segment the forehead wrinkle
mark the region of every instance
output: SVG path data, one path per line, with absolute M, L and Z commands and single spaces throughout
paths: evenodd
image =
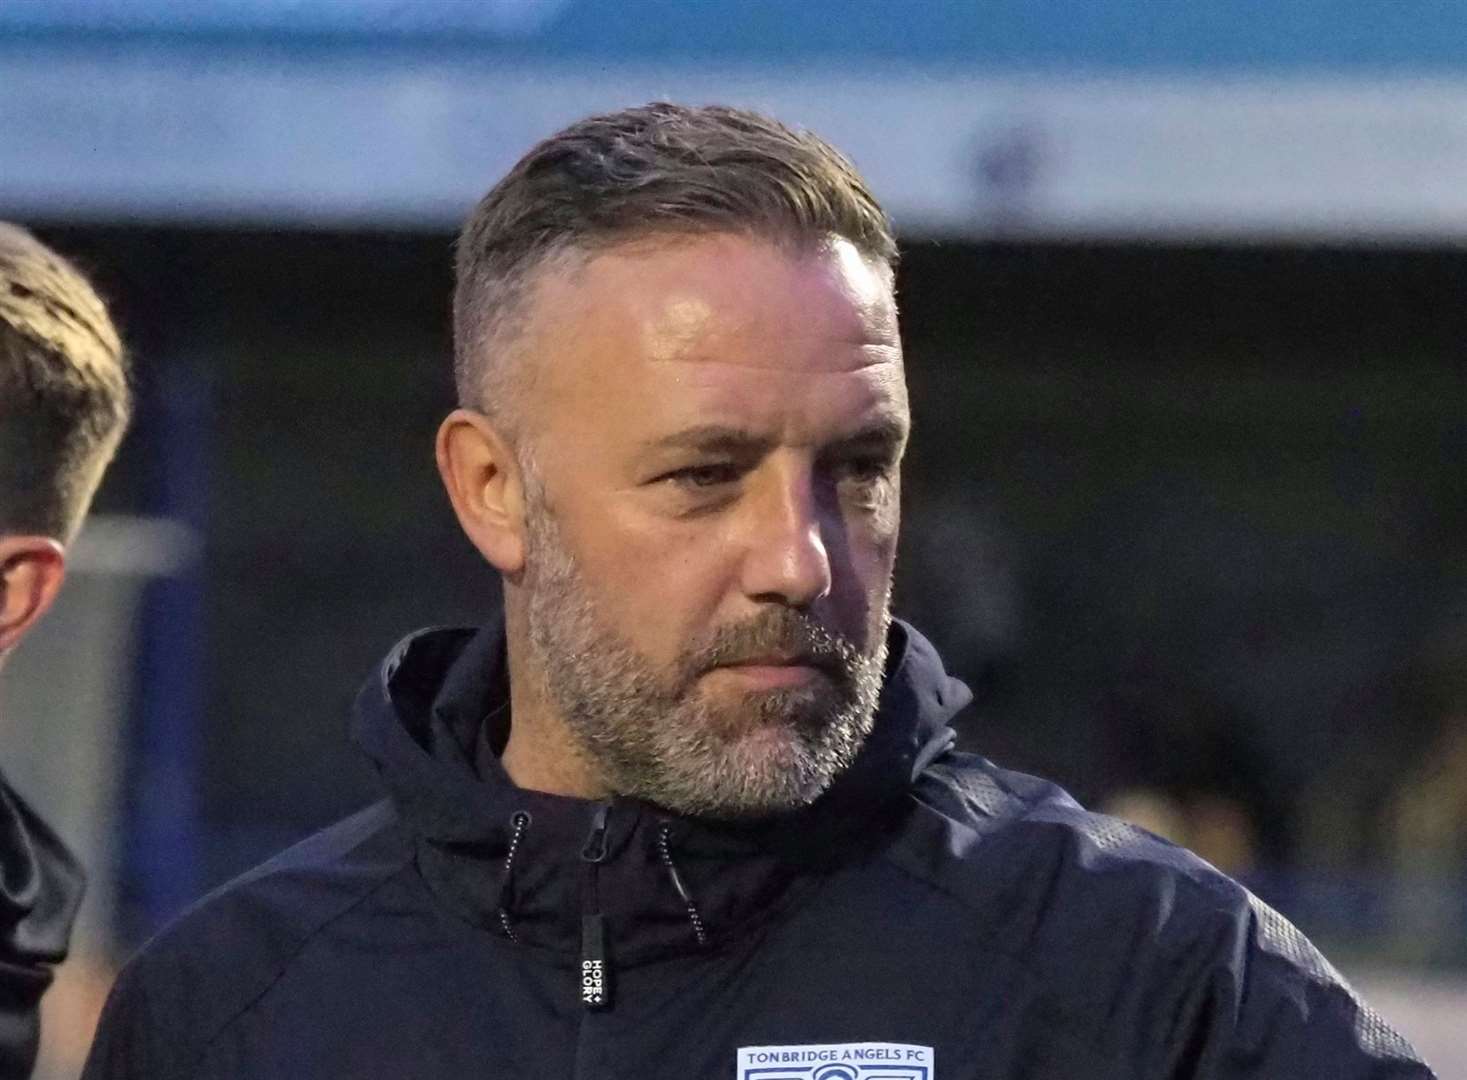
M 740 361 L 702 357 L 687 357 L 672 359 L 653 359 L 648 363 L 661 365 L 684 364 L 702 367 L 724 366 L 763 371 L 787 372 L 794 375 L 818 377 L 833 377 L 856 374 L 869 370 L 899 363 L 896 358 L 881 358 L 846 367 L 812 370 L 806 369 L 795 371 L 786 364 L 776 360 L 761 362 L 756 360 Z
M 821 368 L 792 367 L 789 363 L 778 359 L 762 360 L 756 357 L 744 358 L 731 358 L 725 355 L 715 356 L 700 352 L 687 352 L 672 356 L 651 356 L 646 359 L 649 364 L 687 364 L 701 366 L 726 366 L 758 370 L 781 371 L 794 375 L 827 376 L 849 375 L 885 366 L 895 367 L 902 364 L 902 355 L 898 345 L 881 342 L 848 343 L 864 356 L 873 351 L 887 354 L 873 357 L 859 363 Z
M 603 268 L 621 306 L 619 320 L 645 362 L 741 358 L 765 352 L 778 356 L 796 350 L 817 369 L 830 366 L 820 350 L 883 348 L 900 351 L 896 306 L 888 278 L 846 242 L 834 240 L 814 254 L 791 259 L 787 252 L 733 251 L 713 269 L 696 261 L 685 273 L 642 256 L 613 252 L 592 261 Z M 770 274 L 791 273 L 799 292 L 770 291 Z M 740 275 L 738 269 L 753 257 L 759 265 Z M 753 362 L 744 366 L 761 369 L 786 365 Z M 659 287 L 648 293 L 639 285 L 655 283 Z M 763 264 L 771 254 L 778 264 L 772 268 Z
M 668 320 L 649 320 L 642 326 L 643 357 L 652 362 L 711 361 L 719 359 L 720 347 L 726 343 L 730 348 L 722 351 L 723 355 L 764 351 L 787 353 L 794 347 L 835 350 L 843 349 L 900 351 L 900 341 L 892 322 L 874 325 L 864 320 L 854 320 L 862 324 L 843 333 L 784 334 L 755 331 L 746 324 L 719 325 L 723 321 L 713 317 L 694 317 L 690 315 Z M 675 306 L 689 309 L 694 306 L 690 301 Z
M 639 332 L 644 357 L 650 361 L 715 360 L 720 351 L 725 355 L 763 351 L 789 353 L 794 346 L 809 349 L 884 349 L 901 353 L 895 306 L 879 300 L 864 301 L 843 288 L 841 292 L 850 306 L 839 318 L 822 318 L 814 328 L 807 325 L 787 334 L 781 330 L 786 326 L 797 327 L 788 311 L 737 313 L 721 309 L 698 295 L 679 295 L 665 302 L 656 313 L 641 318 Z

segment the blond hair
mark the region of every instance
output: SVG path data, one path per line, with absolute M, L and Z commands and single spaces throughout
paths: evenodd
M 73 266 L 21 228 L 0 221 L 0 533 L 35 533 L 65 541 L 74 535 L 129 419 L 131 403 L 122 344 L 104 305 L 84 276 Z

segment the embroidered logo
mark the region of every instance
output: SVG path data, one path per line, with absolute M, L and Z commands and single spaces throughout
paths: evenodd
M 737 1080 L 935 1080 L 932 1048 L 907 1044 L 863 1043 L 747 1047 L 738 1049 Z

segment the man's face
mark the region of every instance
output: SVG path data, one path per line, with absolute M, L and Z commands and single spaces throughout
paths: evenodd
M 531 651 L 548 695 L 611 790 L 689 813 L 744 817 L 792 808 L 812 801 L 852 759 L 869 732 L 884 665 L 890 583 L 899 523 L 899 466 L 909 422 L 895 304 L 886 274 L 842 240 L 816 251 L 794 253 L 755 239 L 721 235 L 612 249 L 575 269 L 547 275 L 536 294 L 526 362 L 537 365 L 524 406 L 530 438 L 525 593 Z

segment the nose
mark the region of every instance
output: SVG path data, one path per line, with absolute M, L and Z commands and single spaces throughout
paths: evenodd
M 753 500 L 743 571 L 743 590 L 748 597 L 759 602 L 772 602 L 803 609 L 828 596 L 832 588 L 832 573 L 821 507 L 809 470 L 792 470 L 771 480 L 761 498 Z

